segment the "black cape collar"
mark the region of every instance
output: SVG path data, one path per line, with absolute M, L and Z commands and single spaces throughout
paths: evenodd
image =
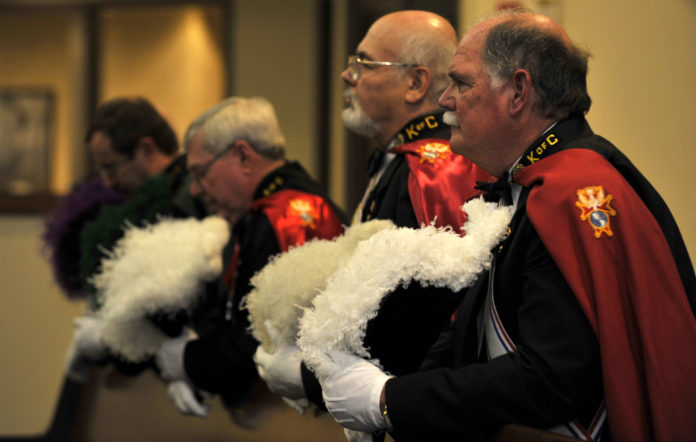
M 406 143 L 410 143 L 418 140 L 432 138 L 444 138 L 449 139 L 449 126 L 443 122 L 443 111 L 439 111 L 417 117 L 406 124 L 398 134 L 394 138 L 394 146 L 398 146 Z
M 518 161 L 512 168 L 511 173 L 513 176 L 526 167 L 535 163 L 552 154 L 561 150 L 570 142 L 574 140 L 587 129 L 588 125 L 584 117 L 572 117 L 560 121 L 531 144 Z

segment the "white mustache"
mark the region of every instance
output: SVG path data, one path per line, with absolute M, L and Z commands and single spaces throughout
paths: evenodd
M 446 111 L 443 115 L 443 122 L 448 125 L 455 127 L 459 127 L 460 126 L 456 113 L 452 111 Z
M 354 95 L 350 89 L 344 89 L 343 95 L 345 103 L 348 104 L 352 104 L 355 100 L 355 99 Z

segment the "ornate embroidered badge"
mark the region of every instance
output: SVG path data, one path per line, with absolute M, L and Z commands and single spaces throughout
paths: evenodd
M 300 218 L 304 227 L 308 227 L 314 229 L 316 228 L 315 220 L 316 222 L 318 216 L 314 207 L 309 201 L 297 198 L 290 201 L 289 203 L 291 214 Z
M 433 164 L 438 158 L 445 159 L 448 151 L 450 150 L 449 145 L 441 143 L 434 142 L 423 145 L 419 147 L 418 152 L 421 157 L 420 162 L 423 163 L 426 161 L 428 161 Z
M 595 238 L 600 238 L 603 232 L 609 236 L 613 235 L 610 225 L 610 216 L 614 216 L 618 213 L 611 207 L 612 195 L 606 195 L 603 186 L 590 186 L 577 191 L 578 200 L 575 205 L 581 209 L 580 219 L 583 221 L 587 220 L 593 229 Z

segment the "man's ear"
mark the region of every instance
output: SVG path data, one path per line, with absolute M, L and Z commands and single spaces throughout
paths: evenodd
M 531 77 L 528 71 L 521 69 L 514 72 L 510 80 L 509 87 L 511 88 L 512 98 L 510 102 L 510 111 L 512 115 L 517 115 L 532 104 L 533 90 Z
M 235 141 L 235 145 L 233 149 L 235 158 L 242 167 L 249 167 L 258 154 L 248 142 L 244 140 Z
M 417 66 L 410 69 L 408 76 L 409 83 L 405 98 L 408 104 L 414 104 L 420 102 L 427 96 L 432 80 L 432 75 L 430 69 L 424 66 Z

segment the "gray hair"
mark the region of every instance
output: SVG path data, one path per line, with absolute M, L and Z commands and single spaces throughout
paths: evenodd
M 521 19 L 516 19 L 516 12 L 506 14 L 511 18 L 491 28 L 484 44 L 483 59 L 495 88 L 511 78 L 516 69 L 523 69 L 530 73 L 533 86 L 538 95 L 538 99 L 534 107 L 539 114 L 547 118 L 561 119 L 573 115 L 582 115 L 589 110 L 591 103 L 586 84 L 587 68 L 589 53 L 574 46 L 570 47 L 557 35 L 533 25 Z
M 415 27 L 404 40 L 401 49 L 398 60 L 403 63 L 415 64 L 428 67 L 432 75 L 432 82 L 428 93 L 428 97 L 436 102 L 441 94 L 449 86 L 448 68 L 455 54 L 457 44 L 444 36 L 442 33 L 434 32 L 431 27 L 424 26 L 420 27 Z
M 203 148 L 209 152 L 215 154 L 220 152 L 233 143 L 240 140 L 246 140 L 256 152 L 270 159 L 283 159 L 285 154 L 285 138 L 280 128 L 273 105 L 267 99 L 260 97 L 231 97 L 205 111 L 189 125 L 184 138 L 186 146 L 200 129 L 203 133 Z

